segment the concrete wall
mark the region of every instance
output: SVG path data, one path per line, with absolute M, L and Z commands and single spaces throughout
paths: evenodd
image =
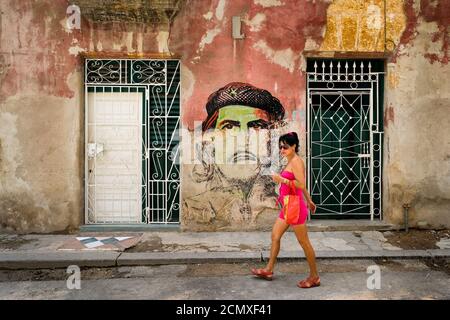
M 388 62 L 385 109 L 384 211 L 387 222 L 401 223 L 402 218 L 401 204 L 411 202 L 412 224 L 425 219 L 431 226 L 450 225 L 450 163 L 448 126 L 449 120 L 449 102 L 448 29 L 450 8 L 447 1 L 413 0 L 388 0 L 386 23 L 389 28 L 384 36 L 384 1 L 314 0 L 253 0 L 157 1 L 142 10 L 150 15 L 129 14 L 141 3 L 115 1 L 116 15 L 108 13 L 95 17 L 96 12 L 109 11 L 101 4 L 108 1 L 79 1 L 82 11 L 81 30 L 69 30 L 66 26 L 67 6 L 78 1 L 56 0 L 24 1 L 5 0 L 0 3 L 0 191 L 0 227 L 20 232 L 51 232 L 76 228 L 83 220 L 83 97 L 82 60 L 78 54 L 85 52 L 112 53 L 138 55 L 143 52 L 180 55 L 182 64 L 182 126 L 193 133 L 196 122 L 207 118 L 205 107 L 209 95 L 232 81 L 244 82 L 267 90 L 280 101 L 284 108 L 286 124 L 280 131 L 297 130 L 304 146 L 305 114 L 305 50 L 382 52 L 387 38 L 387 50 L 393 50 Z M 254 177 L 255 169 L 251 166 L 224 167 L 227 176 L 239 175 L 241 188 L 228 192 L 220 191 L 215 202 L 229 204 L 218 214 L 207 210 L 211 197 L 199 195 L 215 186 L 208 180 L 202 180 L 202 166 L 187 164 L 183 166 L 183 227 L 194 230 L 265 229 L 272 223 L 275 210 L 275 186 L 269 186 L 266 177 Z M 233 40 L 231 36 L 231 18 L 236 15 L 242 16 L 244 40 Z M 242 198 L 249 203 L 249 207 L 242 211 Z M 193 209 L 192 198 L 199 207 Z M 101 10 L 92 9 L 96 3 Z M 293 119 L 294 110 L 299 118 Z
M 84 107 L 82 61 L 79 54 L 86 51 L 103 51 L 123 53 L 145 52 L 158 52 L 158 31 L 154 24 L 112 22 L 98 25 L 82 17 L 81 29 L 68 29 L 66 24 L 68 1 L 60 0 L 21 1 L 1 1 L 0 48 L 0 205 L 0 227 L 19 232 L 51 232 L 75 229 L 84 222 L 83 176 L 84 172 Z
M 411 203 L 410 215 L 411 224 L 415 225 L 421 221 L 427 222 L 429 226 L 435 227 L 450 226 L 450 137 L 449 133 L 450 115 L 450 88 L 449 43 L 450 3 L 446 1 L 409 1 L 405 12 L 407 16 L 407 26 L 402 35 L 401 42 L 394 57 L 388 65 L 387 97 L 385 111 L 385 182 L 385 215 L 388 221 L 395 223 L 403 223 L 402 203 Z
M 81 138 L 83 129 L 81 100 L 82 84 L 78 58 L 69 52 L 74 37 L 66 33 L 61 23 L 65 14 L 64 2 L 42 1 L 1 1 L 0 51 L 1 56 L 0 119 L 0 226 L 19 232 L 47 232 L 64 230 L 77 227 L 81 220 L 82 202 L 82 142 Z

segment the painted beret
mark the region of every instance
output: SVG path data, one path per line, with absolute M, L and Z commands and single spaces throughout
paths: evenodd
M 204 121 L 202 126 L 204 131 L 215 126 L 218 115 L 218 110 L 223 107 L 231 105 L 242 105 L 261 109 L 268 112 L 271 121 L 279 121 L 283 119 L 285 112 L 284 108 L 278 99 L 272 95 L 268 90 L 261 89 L 247 83 L 236 82 L 232 82 L 221 88 L 209 96 L 206 106 L 207 114 L 207 119 Z

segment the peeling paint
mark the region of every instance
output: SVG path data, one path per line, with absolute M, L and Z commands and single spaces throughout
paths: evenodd
M 66 16 L 67 3 L 59 0 L 53 2 L 41 1 L 32 5 L 22 2 L 9 1 L 2 2 L 2 11 L 7 12 L 8 21 L 2 19 L 2 47 L 6 44 L 11 52 L 11 56 L 20 55 L 21 59 L 11 59 L 11 68 L 8 75 L 0 85 L 0 100 L 4 100 L 14 95 L 18 92 L 24 93 L 36 91 L 62 97 L 73 97 L 77 89 L 68 87 L 65 81 L 67 77 L 76 67 L 79 63 L 78 57 L 70 53 L 70 47 L 74 47 L 73 40 L 77 38 L 79 48 L 86 48 L 80 30 L 73 30 L 68 34 L 61 18 Z
M 388 127 L 390 122 L 394 123 L 394 109 L 392 105 L 391 105 L 387 108 L 386 108 L 384 116 L 384 123 L 385 127 Z
M 372 29 L 380 30 L 383 26 L 383 23 L 382 18 L 383 20 L 382 8 L 376 5 L 369 5 L 367 9 L 367 17 L 366 21 L 367 25 L 367 28 Z M 391 19 L 395 18 L 395 14 L 391 13 L 390 12 L 389 16 Z
M 402 223 L 403 217 L 402 204 L 408 201 L 411 205 L 410 213 L 411 227 L 422 220 L 426 220 L 434 227 L 450 226 L 450 217 L 447 212 L 450 205 L 450 187 L 448 183 L 450 174 L 449 148 L 444 146 L 450 146 L 450 137 L 447 133 L 450 120 L 450 114 L 448 110 L 448 102 L 450 98 L 450 81 L 448 81 L 448 64 L 430 63 L 424 54 L 432 43 L 430 35 L 435 29 L 434 22 L 426 22 L 419 16 L 417 20 L 418 25 L 414 27 L 415 34 L 411 41 L 403 46 L 402 52 L 397 58 L 395 63 L 388 64 L 388 73 L 393 74 L 395 90 L 388 90 L 387 98 L 388 106 L 385 111 L 385 135 L 387 143 L 386 162 L 386 169 L 385 173 L 387 190 L 384 210 L 386 219 L 395 223 Z M 391 79 L 389 79 L 389 89 L 391 89 Z
M 293 52 L 291 48 L 280 50 L 275 50 L 269 47 L 264 40 L 260 40 L 254 44 L 254 48 L 255 48 L 265 55 L 269 59 L 274 63 L 283 67 L 284 68 L 288 69 L 291 74 L 294 70 L 297 59 L 298 61 L 298 56 Z
M 228 1 L 223 21 L 218 21 L 214 18 L 209 22 L 199 13 L 203 13 L 216 10 L 218 0 L 209 2 L 194 1 L 184 8 L 174 22 L 171 34 L 171 51 L 182 54 L 183 58 L 195 76 L 196 84 L 192 97 L 186 101 L 182 121 L 185 126 L 190 129 L 194 128 L 194 123 L 204 111 L 198 101 L 206 101 L 209 93 L 233 79 L 246 81 L 257 84 L 264 88 L 272 88 L 275 81 L 278 81 L 278 96 L 286 108 L 290 112 L 297 108 L 305 108 L 305 98 L 301 93 L 304 88 L 304 75 L 298 67 L 300 63 L 293 63 L 293 70 L 289 63 L 281 62 L 289 67 L 285 68 L 274 62 L 253 45 L 263 40 L 267 46 L 275 51 L 290 49 L 294 52 L 294 58 L 299 60 L 307 39 L 314 41 L 319 45 L 322 41 L 326 20 L 326 12 L 329 2 L 319 1 L 314 2 L 305 0 L 293 1 L 283 1 L 284 5 L 280 6 L 264 8 L 251 2 Z M 224 22 L 236 14 L 242 16 L 245 24 L 259 14 L 264 14 L 266 18 L 255 32 L 250 31 L 250 26 L 244 25 L 244 32 L 248 33 L 245 40 L 240 41 L 233 41 L 231 34 L 231 25 Z M 211 45 L 206 44 L 200 52 L 199 45 L 207 32 L 220 26 L 222 32 L 215 37 Z M 189 37 L 186 36 L 185 25 L 198 26 L 189 30 Z
M 402 52 L 404 46 L 411 42 L 417 34 L 416 29 L 418 21 L 418 16 L 417 18 L 420 3 L 413 0 L 405 0 L 405 4 L 404 9 L 407 20 L 406 27 L 400 39 L 400 44 L 397 49 L 392 60 L 394 63 Z
M 398 72 L 395 71 L 395 64 L 392 64 L 392 63 L 388 65 L 388 85 L 389 89 L 394 89 L 398 87 L 400 81 Z
M 133 45 L 133 40 L 134 36 L 133 32 L 128 32 L 126 38 L 126 48 L 128 49 L 124 49 L 130 52 L 136 51 L 136 47 L 135 49 Z
M 158 48 L 158 52 L 162 53 L 166 53 L 170 52 L 168 45 L 169 39 L 169 32 L 167 31 L 160 31 L 158 34 L 157 38 Z
M 261 6 L 266 8 L 269 7 L 275 7 L 284 5 L 284 3 L 279 0 L 254 0 L 254 3 Z
M 65 18 L 61 20 L 60 23 L 63 29 L 66 33 L 71 34 L 73 32 L 72 28 L 69 28 L 67 24 L 68 19 L 66 18 Z
M 440 47 L 439 52 L 426 52 L 424 56 L 427 58 L 430 63 L 438 62 L 444 64 L 448 64 L 449 60 L 450 27 L 450 1 L 441 1 L 421 0 L 421 12 L 424 20 L 429 23 L 435 23 L 437 28 L 436 32 L 433 33 L 432 38 L 432 43 L 438 43 Z
M 215 14 L 215 15 L 218 20 L 222 20 L 224 16 L 224 12 L 226 3 L 226 0 L 219 0 L 219 2 L 216 9 Z
M 192 72 L 185 64 L 181 63 L 181 66 L 180 64 L 182 78 L 181 79 L 181 88 L 183 95 L 182 93 L 181 100 L 181 106 L 184 106 L 186 101 L 192 96 L 195 84 L 195 78 L 193 73 Z
M 96 45 L 96 49 L 97 51 L 101 51 L 103 50 L 103 46 L 101 41 L 99 40 Z
M 449 30 L 450 20 L 450 1 L 442 1 L 422 0 L 418 1 L 410 0 L 405 0 L 404 6 L 407 19 L 407 24 L 406 29 L 401 38 L 401 45 L 396 51 L 392 61 L 394 61 L 401 56 L 407 54 L 407 50 L 414 39 L 422 32 L 430 33 L 430 37 L 432 44 L 426 47 L 423 56 L 432 64 L 436 62 L 446 65 L 449 60 L 449 50 L 450 34 Z M 437 27 L 435 32 L 430 32 L 429 28 L 434 28 L 434 24 Z M 434 52 L 437 45 L 439 53 Z M 427 50 L 431 47 L 431 51 Z
M 248 19 L 248 16 L 245 20 L 244 18 L 243 21 L 247 26 L 249 26 L 251 32 L 257 32 L 261 30 L 262 29 L 262 25 L 266 19 L 266 15 L 263 13 L 257 13 L 252 19 Z
M 214 40 L 215 37 L 221 32 L 221 28 L 220 27 L 216 27 L 216 28 L 209 30 L 206 33 L 202 38 L 199 44 L 198 51 L 198 52 L 202 52 L 207 44 L 211 44 Z
M 80 52 L 84 52 L 87 50 L 78 46 L 73 46 L 75 47 L 70 47 L 69 49 L 69 53 L 70 55 L 74 55 L 77 56 Z
M 136 36 L 137 48 L 137 52 L 139 53 L 143 52 L 143 47 L 144 37 L 143 33 L 138 33 Z M 171 51 L 168 49 L 167 47 L 167 51 Z M 166 43 L 168 43 L 167 41 Z M 168 47 L 168 44 L 167 45 Z
M 318 50 L 320 46 L 320 44 L 318 42 L 311 38 L 307 38 L 305 43 L 305 47 L 304 50 Z
M 390 50 L 400 43 L 400 38 L 406 26 L 406 16 L 403 7 L 403 0 L 394 0 L 387 2 L 386 11 L 387 16 L 386 27 L 386 34 L 385 36 L 384 19 L 385 4 L 383 0 L 364 1 L 340 0 L 334 0 L 328 8 L 327 15 L 327 26 L 324 40 L 320 49 L 324 51 L 384 51 L 386 46 Z
M 213 12 L 211 11 L 208 12 L 202 16 L 207 20 L 211 20 L 213 16 Z

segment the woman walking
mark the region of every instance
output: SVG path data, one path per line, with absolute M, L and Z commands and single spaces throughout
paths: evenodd
M 320 279 L 317 270 L 315 259 L 315 252 L 308 238 L 306 222 L 307 216 L 307 205 L 312 212 L 315 212 L 316 207 L 311 198 L 309 193 L 306 189 L 305 178 L 305 168 L 304 163 L 298 154 L 299 142 L 298 136 L 294 131 L 283 135 L 279 139 L 279 147 L 281 155 L 286 158 L 288 162 L 286 168 L 279 174 L 274 174 L 271 179 L 280 185 L 278 202 L 282 204 L 283 197 L 290 194 L 290 185 L 294 181 L 295 190 L 295 194 L 299 196 L 300 201 L 299 212 L 299 217 L 297 221 L 291 224 L 295 233 L 297 240 L 303 249 L 310 268 L 310 275 L 305 280 L 299 281 L 297 285 L 301 288 L 312 288 L 320 285 Z M 274 268 L 280 248 L 280 241 L 285 231 L 289 228 L 289 224 L 285 220 L 282 208 L 272 230 L 272 241 L 269 261 L 265 268 L 259 269 L 252 269 L 252 273 L 261 278 L 268 280 L 272 280 L 274 273 Z

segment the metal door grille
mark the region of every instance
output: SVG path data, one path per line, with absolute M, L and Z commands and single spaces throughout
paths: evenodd
M 180 179 L 179 154 L 180 98 L 180 62 L 176 60 L 130 59 L 85 59 L 85 151 L 85 220 L 87 224 L 108 223 L 179 223 L 180 213 L 179 201 Z M 122 163 L 121 170 L 130 169 L 126 174 L 111 171 L 106 186 L 114 192 L 115 199 L 105 199 L 112 202 L 109 207 L 114 208 L 111 219 L 98 217 L 98 190 L 106 185 L 104 181 L 102 185 L 95 179 L 98 172 L 98 158 L 110 152 L 97 138 L 97 131 L 104 124 L 92 119 L 99 95 L 106 93 L 135 95 L 141 93 L 142 99 L 140 114 L 141 126 L 140 145 L 143 147 L 139 150 L 141 183 L 133 182 L 140 191 L 135 193 L 141 198 L 138 202 L 141 206 L 141 217 L 137 220 L 130 213 L 129 201 L 125 203 L 120 192 L 115 192 L 126 185 L 130 186 L 130 181 L 126 182 L 120 176 L 132 176 L 129 163 Z M 120 133 L 120 124 L 108 123 L 111 128 Z M 125 199 L 135 199 L 130 193 Z M 111 115 L 115 112 L 111 106 Z
M 382 98 L 383 66 L 381 62 L 371 61 L 309 60 L 308 64 L 307 77 L 307 94 L 308 106 L 307 110 L 308 150 L 308 183 L 312 198 L 317 205 L 317 212 L 312 217 L 366 217 L 381 219 L 381 183 L 382 137 L 383 131 L 381 105 Z

